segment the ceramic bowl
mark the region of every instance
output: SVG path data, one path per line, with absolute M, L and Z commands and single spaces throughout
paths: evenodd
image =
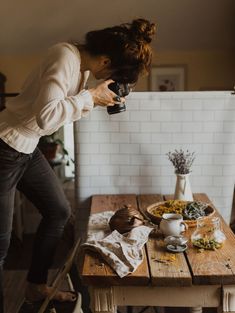
M 168 201 L 163 201 L 151 204 L 151 205 L 146 208 L 146 211 L 148 216 L 151 220 L 152 222 L 156 224 L 160 224 L 162 217 L 163 213 L 175 213 L 183 215 L 183 210 L 187 205 L 187 204 L 192 202 L 192 201 L 172 200 L 166 200 Z M 215 212 L 214 208 L 211 206 L 209 204 L 205 210 L 206 215 L 203 218 L 211 217 Z M 195 227 L 197 223 L 197 220 L 193 220 L 185 219 L 184 217 L 184 220 L 190 228 L 191 227 Z M 181 207 L 181 209 L 176 209 L 175 211 L 175 204 L 179 204 L 179 207 Z M 163 212 L 162 208 L 164 207 L 167 206 L 166 210 Z M 172 206 L 170 205 L 172 202 Z

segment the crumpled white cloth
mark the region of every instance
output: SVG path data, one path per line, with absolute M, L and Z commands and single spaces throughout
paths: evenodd
M 143 246 L 147 241 L 149 235 L 153 228 L 145 226 L 139 226 L 133 229 L 129 232 L 125 234 L 121 234 L 115 230 L 111 232 L 109 226 L 109 220 L 114 213 L 111 211 L 103 212 L 91 215 L 89 220 L 88 237 L 87 242 L 83 244 L 83 247 L 98 252 L 106 261 L 116 272 L 121 278 L 135 271 L 140 264 L 142 263 L 144 254 L 143 253 Z

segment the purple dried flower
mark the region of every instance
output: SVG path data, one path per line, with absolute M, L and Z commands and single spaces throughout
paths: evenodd
M 168 157 L 168 158 L 172 163 L 175 168 L 175 173 L 178 174 L 187 174 L 191 172 L 191 167 L 194 161 L 195 157 L 195 152 L 190 153 L 187 149 L 185 153 L 181 148 L 179 151 L 175 149 L 175 151 L 173 152 L 169 152 L 166 154 Z

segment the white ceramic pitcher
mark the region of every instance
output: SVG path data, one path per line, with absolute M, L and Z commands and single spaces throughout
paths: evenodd
M 191 174 L 176 174 L 177 177 L 175 189 L 174 199 L 177 200 L 193 201 L 193 195 L 191 189 L 189 178 L 189 175 Z

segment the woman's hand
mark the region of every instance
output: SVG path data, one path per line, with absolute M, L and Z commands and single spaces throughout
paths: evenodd
M 91 89 L 88 89 L 92 96 L 94 101 L 95 105 L 104 106 L 113 106 L 115 103 L 120 102 L 125 102 L 125 100 L 123 97 L 119 97 L 112 91 L 108 88 L 108 86 L 109 84 L 114 82 L 113 80 L 109 79 L 100 84 L 96 87 Z

